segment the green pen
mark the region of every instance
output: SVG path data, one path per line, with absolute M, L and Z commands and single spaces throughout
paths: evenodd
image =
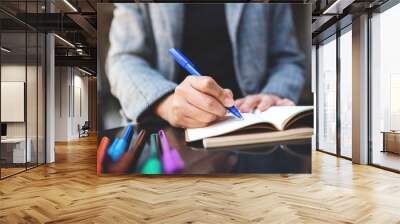
M 162 168 L 160 160 L 158 158 L 158 150 L 159 146 L 158 135 L 157 133 L 153 133 L 150 137 L 150 156 L 148 160 L 145 163 L 142 168 L 142 174 L 161 174 L 162 170 Z

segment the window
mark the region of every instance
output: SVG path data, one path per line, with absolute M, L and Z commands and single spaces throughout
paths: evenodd
M 352 158 L 352 37 L 351 26 L 347 27 L 349 28 L 344 29 L 339 39 L 340 43 L 340 108 L 340 154 L 345 157 Z
M 336 35 L 331 38 L 325 43 L 320 44 L 317 51 L 318 55 L 317 64 L 318 62 L 318 89 L 317 93 L 318 117 L 318 131 L 317 148 L 320 150 L 332 153 L 336 153 L 336 89 L 336 78 L 337 74 L 336 63 Z
M 400 170 L 400 134 L 393 131 L 400 131 L 400 65 L 399 61 L 400 43 L 400 32 L 398 28 L 398 23 L 400 20 L 400 3 L 381 13 L 375 14 L 371 19 L 371 54 L 371 76 L 370 119 L 371 123 L 370 128 L 370 135 L 372 143 L 371 154 L 371 161 L 373 164 L 397 170 Z

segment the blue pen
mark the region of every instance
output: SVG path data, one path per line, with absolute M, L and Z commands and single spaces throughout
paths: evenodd
M 168 50 L 170 51 L 169 52 L 175 60 L 175 61 L 192 75 L 197 76 L 201 76 L 200 72 L 196 69 L 193 63 L 181 52 L 178 49 L 172 48 Z M 240 119 L 244 119 L 243 118 L 241 114 L 238 109 L 234 106 L 227 108 L 234 116 Z
M 115 147 L 120 140 L 122 133 L 126 131 L 126 129 L 125 127 L 122 131 L 117 134 L 114 138 L 114 140 L 111 145 L 107 150 L 107 154 L 110 158 L 113 155 Z
M 115 161 L 119 159 L 126 150 L 128 145 L 129 140 L 131 136 L 133 129 L 133 125 L 128 125 L 122 137 L 116 140 L 115 146 L 113 142 L 114 147 L 111 149 L 113 149 L 109 154 L 110 158 L 111 156 L 112 161 Z

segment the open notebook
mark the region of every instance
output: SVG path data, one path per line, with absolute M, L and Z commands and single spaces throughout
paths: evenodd
M 187 142 L 203 140 L 203 145 L 207 148 L 246 144 L 251 144 L 290 140 L 306 139 L 311 137 L 313 132 L 312 126 L 313 114 L 313 106 L 274 106 L 263 112 L 257 111 L 250 113 L 242 113 L 244 120 L 240 120 L 229 114 L 222 120 L 203 128 L 194 128 L 186 129 L 185 136 Z

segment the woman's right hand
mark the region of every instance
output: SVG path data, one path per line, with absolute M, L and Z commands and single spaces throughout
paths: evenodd
M 184 81 L 177 86 L 174 92 L 165 98 L 159 103 L 156 106 L 154 112 L 163 119 L 169 122 L 174 127 L 188 128 L 205 127 L 210 123 L 224 116 L 227 111 L 226 107 L 230 107 L 234 105 L 233 94 L 229 89 L 224 89 L 217 84 L 211 77 L 205 76 L 187 76 Z

